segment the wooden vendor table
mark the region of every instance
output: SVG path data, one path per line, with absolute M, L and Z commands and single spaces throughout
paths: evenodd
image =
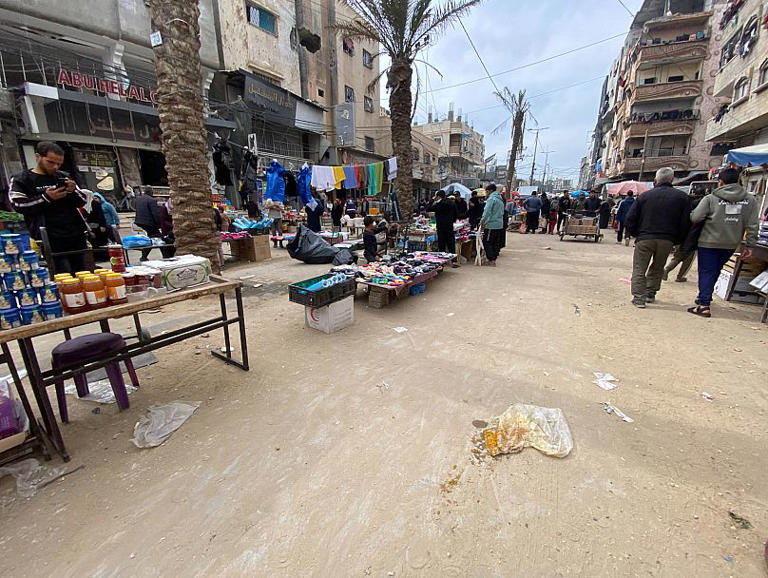
M 742 257 L 744 246 L 738 248 L 735 254 L 736 260 L 735 267 L 726 291 L 725 301 L 730 301 L 732 297 L 738 280 L 745 267 L 745 263 Z M 768 247 L 764 247 L 756 244 L 755 246 L 750 248 L 752 252 L 752 258 L 767 262 L 768 262 Z
M 41 371 L 35 349 L 33 338 L 63 331 L 66 339 L 71 338 L 70 329 L 92 323 L 99 323 L 102 332 L 110 331 L 109 320 L 133 315 L 139 342 L 129 344 L 120 350 L 108 354 L 87 359 L 74 366 L 65 367 L 56 373 L 55 378 L 67 379 L 105 367 L 109 363 L 119 362 L 202 334 L 219 328 L 223 329 L 226 354 L 212 350 L 213 355 L 228 363 L 247 371 L 249 367 L 241 288 L 242 283 L 212 276 L 209 283 L 133 303 L 124 304 L 64 317 L 0 332 L 0 343 L 5 351 L 7 342 L 17 341 L 29 378 L 31 387 L 42 416 L 42 425 L 54 448 L 66 462 L 70 459 L 45 389 L 54 384 L 54 370 Z M 220 295 L 220 315 L 147 339 L 143 339 L 139 313 L 171 304 L 195 299 L 210 295 Z M 238 323 L 242 362 L 235 360 L 231 353 L 229 326 Z M 237 313 L 235 317 L 228 317 L 225 294 L 234 290 Z

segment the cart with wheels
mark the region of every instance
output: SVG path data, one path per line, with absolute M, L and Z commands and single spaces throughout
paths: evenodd
M 578 214 L 569 214 L 566 221 L 565 226 L 560 233 L 561 242 L 565 236 L 572 236 L 575 238 L 581 237 L 592 240 L 597 243 L 601 241 L 603 236 L 600 232 L 598 217 L 588 217 Z

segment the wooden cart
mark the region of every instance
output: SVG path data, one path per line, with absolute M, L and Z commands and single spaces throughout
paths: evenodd
M 596 243 L 601 241 L 603 236 L 600 232 L 599 225 L 599 217 L 587 217 L 580 215 L 568 215 L 565 225 L 560 234 L 560 240 L 562 241 L 566 235 L 572 236 L 576 238 L 581 236 L 587 239 L 593 239 Z

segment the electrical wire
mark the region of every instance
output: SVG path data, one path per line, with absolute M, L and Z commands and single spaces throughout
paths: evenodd
M 634 20 L 635 15 L 626 5 L 623 1 L 624 0 L 617 0 L 621 5 L 629 14 Z
M 458 19 L 458 21 L 467 38 L 469 43 L 481 64 L 483 68 L 486 73 L 488 79 L 492 84 L 497 94 L 501 94 L 501 91 L 495 82 L 473 41 L 471 37 L 463 23 L 462 19 Z

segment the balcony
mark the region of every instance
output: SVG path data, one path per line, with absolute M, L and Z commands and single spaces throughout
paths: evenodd
M 688 81 L 642 85 L 636 87 L 633 102 L 645 102 L 675 99 L 686 99 L 699 97 L 702 93 L 703 80 Z
M 700 110 L 686 109 L 688 110 L 678 110 L 662 111 L 651 113 L 634 113 L 625 123 L 626 130 L 625 134 L 626 138 L 641 138 L 646 135 L 651 136 L 673 135 L 678 134 L 692 134 L 700 115 Z
M 690 159 L 689 155 L 680 155 L 678 156 L 646 157 L 643 164 L 643 157 L 625 158 L 620 164 L 620 172 L 624 174 L 629 173 L 639 173 L 642 169 L 645 174 L 654 172 L 663 167 L 670 167 L 676 171 L 689 171 Z
M 641 47 L 639 54 L 638 62 L 640 65 L 653 63 L 659 64 L 692 60 L 702 60 L 706 58 L 708 53 L 708 45 L 709 39 L 707 38 L 701 40 L 678 42 L 667 44 L 653 44 Z
M 768 88 L 760 91 L 753 91 L 747 100 L 728 110 L 718 123 L 711 119 L 708 124 L 705 137 L 707 141 L 720 140 L 736 140 L 765 127 L 768 122 Z

